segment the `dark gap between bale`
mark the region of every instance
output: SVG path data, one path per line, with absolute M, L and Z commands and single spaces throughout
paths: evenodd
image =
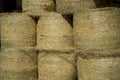
M 84 50 L 78 51 L 76 49 L 75 54 L 76 52 L 77 56 L 80 56 L 82 58 L 89 58 L 87 59 L 92 58 L 94 58 L 99 59 L 97 58 L 101 59 L 100 58 L 113 57 L 120 57 L 120 50 L 116 50 L 102 51 L 82 51 Z
M 70 23 L 73 28 L 73 15 L 71 14 L 67 14 L 69 15 L 63 15 L 63 16 L 69 23 L 69 25 Z

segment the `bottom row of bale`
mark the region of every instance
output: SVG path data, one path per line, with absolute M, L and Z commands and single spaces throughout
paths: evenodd
M 92 55 L 94 54 L 87 55 L 87 58 L 86 55 L 81 55 L 80 52 L 76 58 L 76 54 L 75 56 L 74 52 L 69 52 L 51 51 L 38 51 L 34 49 L 23 49 L 13 48 L 9 48 L 7 49 L 3 49 L 0 54 L 0 80 L 76 80 L 77 75 L 78 77 L 78 79 L 81 80 L 120 80 L 120 56 L 115 54 L 117 54 L 117 52 L 112 53 L 106 56 L 101 56 L 103 57 Z M 77 59 L 77 64 L 76 62 Z

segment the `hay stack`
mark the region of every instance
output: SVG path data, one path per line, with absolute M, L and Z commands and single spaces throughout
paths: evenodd
M 111 53 L 110 55 L 110 52 L 108 57 L 108 55 L 104 56 L 106 55 L 99 56 L 101 55 L 97 56 L 92 55 L 82 56 L 81 58 L 81 55 L 78 56 L 77 63 L 78 76 L 78 80 L 119 80 L 120 78 L 120 53 L 118 54 L 115 52 Z M 102 54 L 107 54 L 105 53 L 104 53 Z
M 74 56 L 73 52 L 69 53 L 64 52 L 64 53 L 52 51 L 51 52 L 49 51 L 43 51 L 39 53 L 38 58 L 38 65 L 39 79 L 37 80 L 75 80 L 76 76 L 76 71 L 75 58 L 75 54 Z
M 62 14 L 72 14 L 77 11 L 80 10 L 84 10 L 94 8 L 96 8 L 96 4 L 95 4 L 94 0 L 56 0 L 57 13 L 58 12 Z
M 72 28 L 70 24 L 63 18 L 63 16 L 57 13 L 49 12 L 51 13 L 46 14 L 42 16 L 41 17 L 38 22 L 37 27 L 38 27 L 37 32 L 37 46 L 39 50 L 48 50 L 52 51 L 50 50 L 59 51 L 68 51 L 73 50 L 73 41 Z
M 74 34 L 75 46 L 77 50 L 81 50 L 94 51 L 111 50 L 116 50 L 120 48 L 120 29 L 119 31 L 120 25 L 120 21 L 119 23 L 120 17 L 120 9 L 118 8 L 103 8 L 101 9 L 96 9 L 83 11 L 77 12 L 74 16 Z
M 37 80 L 37 55 L 35 50 L 31 49 L 19 49 L 15 48 L 17 49 L 13 48 L 15 49 L 11 48 L 7 48 L 9 49 L 3 49 L 1 53 L 0 54 L 0 80 Z
M 1 16 L 0 20 L 1 22 L 0 27 L 1 25 L 1 43 L 2 47 L 26 47 L 35 46 L 36 32 L 36 26 L 34 21 L 28 16 L 24 14 L 20 13 L 3 13 Z
M 24 12 L 30 15 L 35 16 L 39 16 L 43 14 L 45 13 L 43 12 L 51 11 L 55 11 L 55 5 L 54 0 L 22 0 L 22 8 L 23 12 Z

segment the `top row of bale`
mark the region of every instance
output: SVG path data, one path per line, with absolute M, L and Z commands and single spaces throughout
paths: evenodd
M 56 11 L 61 14 L 72 14 L 77 11 L 85 9 L 90 9 L 98 7 L 101 7 L 99 6 L 100 2 L 101 1 L 87 0 L 34 0 L 36 1 L 32 0 L 23 0 L 22 2 L 22 6 L 23 12 L 33 16 L 37 16 L 44 15 L 46 12 L 51 11 Z

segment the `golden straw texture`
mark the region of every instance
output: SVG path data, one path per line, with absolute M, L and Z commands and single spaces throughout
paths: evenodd
M 39 51 L 38 60 L 38 67 L 39 79 L 37 80 L 75 80 L 76 76 L 76 67 L 75 60 L 75 56 L 73 52 L 69 53 L 65 53 L 64 51 L 64 53 L 60 52 L 48 51 L 41 51 L 40 53 Z
M 5 49 L 2 49 L 2 52 L 0 54 L 0 80 L 37 80 L 37 55 L 36 50 L 30 49 L 24 49 L 26 50 L 22 49 L 9 48 Z
M 78 57 L 77 63 L 78 75 L 78 80 L 120 80 L 120 57 L 110 57 L 102 58 L 98 59 L 100 58 L 89 59 Z
M 22 8 L 23 12 L 24 12 L 33 16 L 41 16 L 39 15 L 44 14 L 44 12 L 49 11 L 55 11 L 55 5 L 54 0 L 22 0 Z
M 92 51 L 99 50 L 97 51 L 104 50 L 118 50 L 120 47 L 120 29 L 119 31 L 120 25 L 120 9 L 118 8 L 99 8 L 101 9 L 96 9 L 88 10 L 77 12 L 74 16 L 74 34 L 75 46 L 77 50 L 85 50 Z
M 58 12 L 62 14 L 71 14 L 79 10 L 89 9 L 94 8 L 96 8 L 96 4 L 95 4 L 94 0 L 56 0 L 56 6 L 57 10 L 56 8 L 57 12 Z
M 1 43 L 2 47 L 26 47 L 35 46 L 36 44 L 36 27 L 35 23 L 32 19 L 32 18 L 24 14 L 20 13 L 4 13 L 2 14 L 1 15 L 0 21 L 1 31 Z
M 37 25 L 37 46 L 39 50 L 56 50 L 61 51 L 68 50 L 68 51 L 72 49 L 73 49 L 73 30 L 71 26 L 63 17 L 63 16 L 57 13 L 50 12 L 50 13 L 44 15 L 40 17 L 40 18 Z

